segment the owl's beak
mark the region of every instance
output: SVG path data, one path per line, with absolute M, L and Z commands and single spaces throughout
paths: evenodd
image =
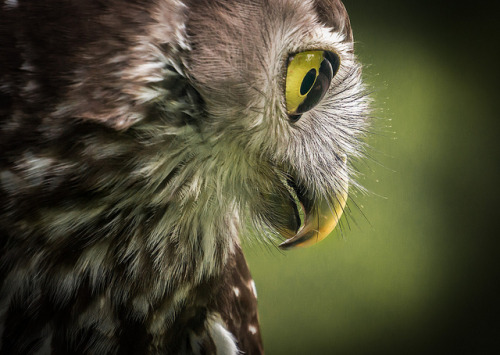
M 323 198 L 319 200 L 313 201 L 297 192 L 298 198 L 303 208 L 305 214 L 304 223 L 297 233 L 287 233 L 287 236 L 294 235 L 279 245 L 281 249 L 287 250 L 298 246 L 303 247 L 312 245 L 324 239 L 333 231 L 341 217 L 347 200 L 348 192 L 348 182 L 346 177 L 342 182 L 340 190 L 335 194 L 333 198 L 328 200 Z

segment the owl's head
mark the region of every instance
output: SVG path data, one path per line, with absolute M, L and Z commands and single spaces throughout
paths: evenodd
M 157 100 L 158 104 L 154 112 L 165 118 L 161 124 L 146 121 L 133 126 L 132 130 L 144 133 L 150 130 L 152 139 L 168 146 L 153 150 L 155 156 L 140 169 L 155 180 L 148 204 L 169 204 L 168 220 L 161 224 L 178 235 L 201 235 L 209 241 L 220 240 L 221 230 L 230 235 L 223 243 L 230 245 L 229 240 L 237 238 L 237 230 L 242 226 L 253 225 L 260 234 L 264 233 L 271 239 L 286 237 L 282 248 L 311 244 L 326 237 L 336 226 L 345 206 L 349 187 L 355 185 L 351 161 L 362 155 L 362 138 L 367 128 L 368 99 L 361 78 L 361 68 L 354 55 L 352 34 L 347 14 L 340 0 L 214 1 L 185 2 L 179 16 L 185 19 L 175 33 L 177 46 L 161 48 L 168 56 L 167 72 L 161 74 L 164 93 Z M 172 117 L 181 117 L 178 123 Z
M 368 102 L 361 79 L 361 71 L 353 52 L 353 42 L 348 16 L 340 1 L 325 0 L 297 1 L 262 1 L 258 5 L 244 1 L 200 2 L 190 12 L 186 28 L 189 49 L 181 55 L 185 73 L 191 84 L 200 95 L 203 109 L 199 117 L 200 150 L 206 150 L 208 169 L 221 190 L 217 193 L 234 197 L 236 205 L 244 207 L 254 224 L 271 231 L 277 231 L 288 239 L 281 246 L 305 245 L 324 238 L 336 225 L 345 205 L 351 172 L 349 161 L 359 156 L 361 144 L 359 140 L 367 126 Z M 301 223 L 301 208 L 305 215 Z

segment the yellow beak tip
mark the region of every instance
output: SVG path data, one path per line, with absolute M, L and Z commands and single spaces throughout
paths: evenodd
M 347 188 L 345 191 L 337 196 L 336 202 L 333 207 L 325 200 L 319 201 L 317 209 L 312 209 L 313 212 L 307 216 L 303 227 L 296 234 L 279 245 L 282 250 L 288 250 L 297 247 L 306 247 L 317 243 L 326 238 L 336 227 L 343 213 L 347 198 Z M 284 236 L 288 237 L 290 234 Z

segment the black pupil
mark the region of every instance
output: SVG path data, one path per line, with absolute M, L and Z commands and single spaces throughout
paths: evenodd
M 304 76 L 300 89 L 300 93 L 301 95 L 305 95 L 311 88 L 314 84 L 316 79 L 316 69 L 312 68 L 314 69 L 309 70 L 305 76 Z

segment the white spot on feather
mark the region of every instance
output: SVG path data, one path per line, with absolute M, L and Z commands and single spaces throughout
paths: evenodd
M 217 317 L 208 321 L 208 329 L 211 337 L 215 345 L 217 355 L 236 355 L 240 353 L 236 345 L 236 341 L 234 337 L 223 325 L 221 320 Z
M 24 61 L 20 68 L 22 70 L 28 72 L 33 72 L 35 71 L 35 67 L 34 66 L 30 61 L 26 60 L 27 61 Z
M 248 329 L 251 334 L 255 335 L 257 332 L 257 328 L 254 326 L 253 325 L 249 325 Z
M 235 287 L 233 287 L 233 290 L 236 296 L 238 297 L 240 296 L 240 292 L 239 288 Z
M 28 94 L 32 92 L 37 90 L 39 88 L 38 83 L 34 80 L 29 80 L 25 86 L 23 90 L 24 90 L 24 92 Z
M 18 6 L 18 1 L 16 0 L 5 0 L 5 4 L 4 2 L 6 8 L 14 9 L 15 8 Z
M 255 298 L 257 298 L 257 291 L 256 286 L 254 280 L 251 280 L 249 283 L 249 287 L 252 291 L 253 295 L 254 293 Z

